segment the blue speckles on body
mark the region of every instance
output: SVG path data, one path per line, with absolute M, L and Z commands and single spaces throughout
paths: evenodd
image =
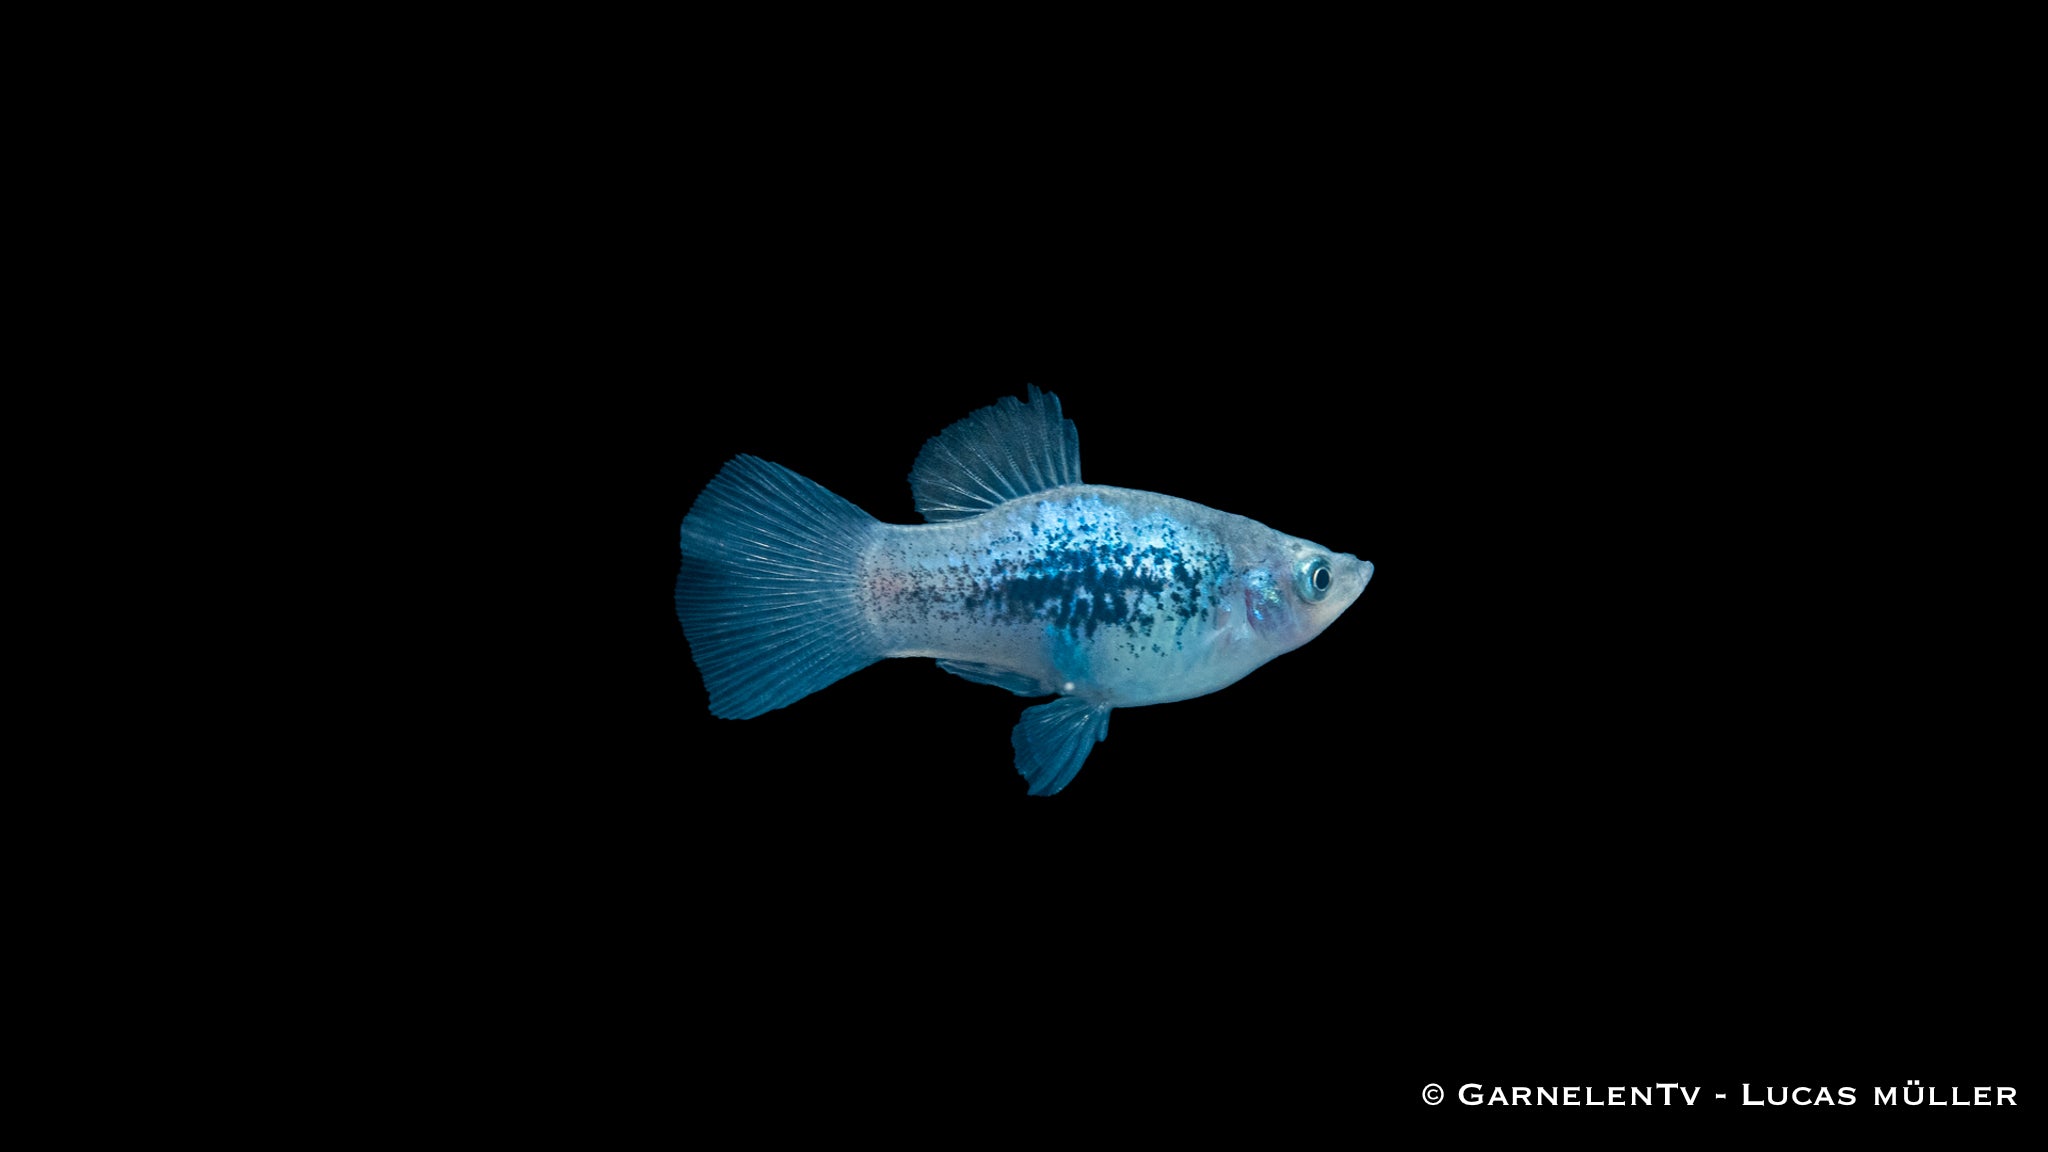
M 1221 588 L 1231 576 L 1228 549 L 1214 532 L 1176 517 L 1170 506 L 1132 506 L 1079 490 L 1061 497 L 1014 502 L 983 517 L 910 535 L 889 567 L 909 578 L 873 581 L 875 618 L 920 650 L 948 648 L 970 630 L 1005 648 L 1026 645 L 1063 678 L 1080 648 L 1088 648 L 1088 659 L 1077 663 L 1109 676 L 1160 664 L 1159 676 L 1216 610 Z
M 1160 604 L 1195 603 L 1192 594 L 1175 589 L 1171 570 L 1124 544 L 1042 551 L 1027 560 L 1007 562 L 992 568 L 987 577 L 962 601 L 962 609 L 992 623 L 1047 622 L 1093 635 L 1100 626 L 1151 629 Z
M 1057 677 L 1055 686 L 1065 691 L 1073 691 L 1067 686 L 1090 683 L 1093 663 L 1089 645 L 1078 637 L 1054 624 L 1048 623 L 1044 629 L 1045 644 Z
M 1228 566 L 1222 547 L 1162 515 L 1135 515 L 1092 498 L 1067 502 L 1042 501 L 1030 509 L 1029 540 L 1022 549 L 1009 549 L 992 540 L 987 576 L 960 602 L 962 611 L 992 624 L 1041 623 L 1072 637 L 1094 639 L 1100 629 L 1121 629 L 1134 639 L 1151 637 L 1156 629 L 1171 620 L 1177 637 L 1190 623 L 1205 619 L 1213 585 Z M 1190 556 L 1188 543 L 1207 545 Z

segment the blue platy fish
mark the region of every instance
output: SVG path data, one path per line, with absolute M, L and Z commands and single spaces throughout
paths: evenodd
M 926 443 L 909 477 L 925 525 L 886 525 L 823 487 L 783 467 L 746 455 L 727 462 L 683 519 L 676 610 L 717 717 L 751 718 L 788 705 L 885 657 L 929 657 L 950 673 L 1026 696 L 1059 697 L 1024 711 L 1012 735 L 1016 766 L 1034 796 L 1055 794 L 1069 783 L 1106 732 L 1112 709 L 1182 700 L 1214 692 L 1315 637 L 1359 597 L 1373 573 L 1373 564 L 1279 532 L 1252 520 L 1165 495 L 1082 483 L 1076 430 L 1054 397 L 1030 386 L 1025 402 L 1008 397 L 963 419 Z

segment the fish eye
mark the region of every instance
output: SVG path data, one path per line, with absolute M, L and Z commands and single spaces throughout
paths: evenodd
M 1331 588 L 1334 576 L 1327 561 L 1320 557 L 1310 557 L 1299 562 L 1296 567 L 1296 578 L 1297 590 L 1304 600 L 1313 602 L 1322 600 Z

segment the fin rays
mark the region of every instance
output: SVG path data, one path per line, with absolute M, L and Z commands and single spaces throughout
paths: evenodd
M 1062 697 L 1052 702 L 1025 710 L 1011 735 L 1017 770 L 1029 782 L 1029 795 L 1053 795 L 1065 787 L 1080 769 L 1095 744 L 1106 738 L 1110 709 L 1076 697 Z
M 1009 396 L 960 420 L 927 442 L 912 468 L 911 481 L 916 505 L 928 521 L 943 521 L 977 515 L 1010 500 L 1081 481 L 1077 432 L 1072 421 L 1063 418 L 1058 398 L 1029 385 L 1025 402 Z
M 784 706 L 881 658 L 855 599 L 860 555 L 878 525 L 872 517 L 837 495 L 787 469 L 748 455 L 730 460 L 696 501 L 682 523 L 682 561 L 675 593 L 676 611 L 705 682 L 712 713 L 727 718 L 748 718 Z

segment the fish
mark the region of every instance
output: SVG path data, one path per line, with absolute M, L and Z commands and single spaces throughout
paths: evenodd
M 955 677 L 1053 701 L 1024 709 L 1011 735 L 1015 767 L 1033 797 L 1058 794 L 1107 735 L 1112 710 L 1186 700 L 1225 689 L 1263 664 L 1314 639 L 1359 598 L 1374 572 L 1372 563 L 1269 528 L 1251 519 L 1167 495 L 1082 482 L 1078 433 L 1056 396 L 1028 384 L 1022 401 L 1010 395 L 963 418 L 928 440 L 914 462 L 909 481 L 923 524 L 886 524 L 806 476 L 749 454 L 730 458 L 698 496 L 682 521 L 675 609 L 715 717 L 746 720 L 785 707 L 885 658 L 929 658 Z

